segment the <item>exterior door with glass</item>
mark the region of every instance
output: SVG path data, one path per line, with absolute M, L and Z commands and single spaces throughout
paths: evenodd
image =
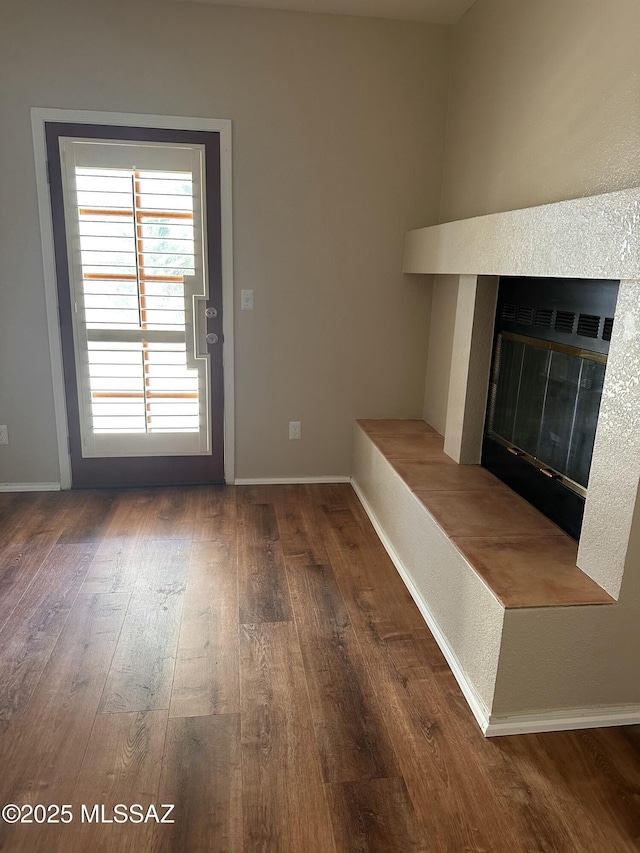
M 219 134 L 202 132 L 49 124 L 46 129 L 73 487 L 218 482 L 224 481 Z

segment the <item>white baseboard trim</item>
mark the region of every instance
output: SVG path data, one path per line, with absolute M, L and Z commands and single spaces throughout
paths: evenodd
M 326 484 L 347 483 L 351 483 L 351 477 L 339 475 L 333 476 L 323 476 L 293 477 L 259 478 L 235 478 L 234 485 L 278 485 L 301 484 Z
M 487 734 L 490 718 L 489 712 L 473 685 L 469 680 L 457 657 L 429 607 L 415 585 L 410 575 L 364 495 L 362 490 L 355 479 L 351 477 L 351 484 L 384 547 L 395 566 L 433 635 L 461 689 L 463 694 L 483 733 Z
M 60 491 L 61 487 L 60 483 L 53 483 L 0 483 L 0 492 L 29 492 L 52 491 Z
M 593 708 L 578 708 L 532 714 L 526 714 L 503 717 L 491 716 L 484 734 L 488 737 L 530 733 L 560 731 L 640 724 L 640 705 L 629 705 L 625 706 L 608 706 Z

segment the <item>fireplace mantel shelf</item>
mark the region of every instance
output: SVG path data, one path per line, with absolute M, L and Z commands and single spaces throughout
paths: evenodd
M 500 275 L 583 278 L 640 279 L 640 187 L 522 209 L 486 215 L 413 230 L 406 234 L 403 269 L 405 273 Z
M 556 526 L 479 465 L 458 465 L 443 452 L 443 437 L 421 420 L 360 420 L 358 425 L 403 481 L 406 487 L 424 507 L 425 512 L 437 525 L 505 608 L 551 607 L 612 604 L 615 600 L 576 566 L 577 544 Z

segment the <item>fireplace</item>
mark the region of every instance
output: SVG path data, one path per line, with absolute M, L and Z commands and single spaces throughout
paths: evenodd
M 577 540 L 580 533 L 618 290 L 618 281 L 512 277 L 502 277 L 499 284 L 490 386 L 482 453 L 482 464 Z
M 405 239 L 404 272 L 430 275 L 434 296 L 426 388 L 430 404 L 427 421 L 444 433 L 444 452 L 461 466 L 480 463 L 491 374 L 497 295 L 501 276 L 591 280 L 620 280 L 601 399 L 576 564 L 617 602 L 612 606 L 537 606 L 493 612 L 493 600 L 474 572 L 453 574 L 454 553 L 448 563 L 437 538 L 421 549 L 425 563 L 416 583 L 431 584 L 427 606 L 440 622 L 441 647 L 450 650 L 452 661 L 471 707 L 478 695 L 488 711 L 475 714 L 488 722 L 486 731 L 506 733 L 640 722 L 640 702 L 637 654 L 640 634 L 640 244 L 640 187 L 600 195 L 477 217 L 414 230 Z M 548 568 L 547 554 L 565 539 L 563 535 L 543 537 L 543 548 L 525 550 L 531 539 L 525 530 L 500 537 L 488 532 L 465 544 L 502 549 L 498 561 L 513 571 L 514 584 L 536 583 L 538 567 Z M 533 323 L 514 332 L 529 338 L 540 337 Z M 596 341 L 603 339 L 599 321 Z M 437 382 L 444 367 L 445 381 Z
M 429 359 L 435 366 L 442 357 L 451 359 L 447 374 L 448 393 L 434 398 L 438 404 L 425 420 L 442 422 L 445 453 L 460 464 L 480 463 L 485 425 L 498 286 L 500 276 L 590 280 L 616 280 L 620 281 L 592 460 L 576 565 L 618 600 L 626 576 L 628 585 L 634 583 L 633 558 L 640 544 L 640 432 L 638 428 L 640 402 L 640 187 L 494 214 L 417 229 L 406 234 L 403 270 L 407 273 L 432 273 L 434 293 L 453 288 L 455 305 L 449 354 L 439 345 Z M 431 327 L 449 329 L 449 318 L 440 311 L 432 315 Z

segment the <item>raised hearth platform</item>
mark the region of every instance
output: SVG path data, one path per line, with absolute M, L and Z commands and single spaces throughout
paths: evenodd
M 421 420 L 360 420 L 354 426 L 353 485 L 376 530 L 442 650 L 483 732 L 488 736 L 635 723 L 640 721 L 640 707 L 632 700 L 619 705 L 595 704 L 589 697 L 601 686 L 593 681 L 589 664 L 605 653 L 620 604 L 576 566 L 577 545 L 566 534 L 479 465 L 459 465 L 443 452 L 443 437 Z
M 358 426 L 382 454 L 402 480 L 406 487 L 423 505 L 430 520 L 437 525 L 505 608 L 570 606 L 614 603 L 614 599 L 576 566 L 577 544 L 554 524 L 495 477 L 479 465 L 458 465 L 443 452 L 444 438 L 421 420 L 359 420 Z

